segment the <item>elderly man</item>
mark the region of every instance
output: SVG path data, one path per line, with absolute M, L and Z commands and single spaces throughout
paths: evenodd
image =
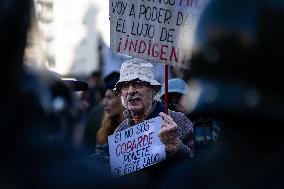
M 192 123 L 183 113 L 179 112 L 169 111 L 169 115 L 163 114 L 164 108 L 161 102 L 155 100 L 155 96 L 161 87 L 161 84 L 154 79 L 154 68 L 152 64 L 144 60 L 139 59 L 131 59 L 123 63 L 120 70 L 120 78 L 115 87 L 114 90 L 121 98 L 122 104 L 126 109 L 124 115 L 126 118 L 118 127 L 114 132 L 119 132 L 141 122 L 155 117 L 160 115 L 164 121 L 159 133 L 160 140 L 163 142 L 166 148 L 166 154 L 171 157 L 175 154 L 183 154 L 192 155 L 192 151 L 193 141 L 192 142 L 193 130 Z

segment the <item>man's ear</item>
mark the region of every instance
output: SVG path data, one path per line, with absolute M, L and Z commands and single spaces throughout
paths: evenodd
M 159 93 L 157 93 L 154 89 L 153 92 L 153 100 L 156 101 L 161 101 L 161 99 L 159 97 Z

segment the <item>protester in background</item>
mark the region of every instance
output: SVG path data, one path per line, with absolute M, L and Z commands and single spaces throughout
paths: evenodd
M 99 71 L 93 71 L 87 79 L 87 81 L 89 88 L 81 93 L 80 94 L 80 106 L 82 114 L 81 119 L 81 125 L 85 127 L 79 132 L 82 132 L 84 136 L 83 135 L 84 141 L 83 139 L 84 144 L 88 147 L 90 153 L 93 153 L 93 151 L 95 147 L 95 136 L 98 129 L 99 128 L 95 128 L 95 131 L 93 126 L 98 124 L 96 124 L 90 123 L 90 118 L 93 114 L 92 112 L 95 107 L 96 107 L 96 116 L 93 116 L 98 118 L 99 122 L 102 118 L 102 111 L 101 102 L 103 95 L 103 89 L 102 85 L 101 72 Z M 91 118 L 91 120 L 95 119 L 96 118 Z
M 97 133 L 100 128 L 101 128 L 103 119 L 104 117 L 104 109 L 103 100 L 101 100 L 98 104 L 91 109 L 88 119 L 87 123 L 86 134 L 86 142 L 89 147 L 91 151 L 92 154 L 94 152 L 92 151 L 96 148 L 97 140 Z M 109 74 L 103 79 L 104 83 L 104 94 L 105 96 L 106 90 L 115 88 L 110 88 L 110 86 L 114 85 L 113 82 L 117 80 L 118 77 L 119 79 L 119 73 L 115 71 Z
M 94 150 L 96 146 L 96 137 L 97 133 L 100 128 L 101 127 L 104 113 L 104 109 L 103 106 L 102 101 L 92 108 L 88 117 L 85 133 L 85 142 L 88 147 L 91 154 L 93 154 Z
M 81 108 L 85 114 L 85 123 L 87 120 L 87 118 L 92 108 L 99 104 L 102 99 L 103 95 L 102 83 L 101 74 L 99 71 L 95 71 L 91 73 L 92 74 L 88 77 L 87 82 L 89 87 L 88 90 L 82 92 L 81 95 L 80 102 L 81 100 Z
M 182 79 L 178 78 L 174 78 L 169 80 L 168 81 L 168 105 L 170 110 L 175 111 L 181 112 L 185 113 L 185 109 L 183 106 L 187 104 L 181 104 L 181 99 L 183 95 L 187 95 L 189 92 L 188 86 L 187 85 Z M 164 104 L 165 102 L 165 84 L 163 84 L 160 93 L 160 99 Z
M 192 80 L 197 84 L 189 89 L 199 91 L 194 111 L 204 114 L 217 117 L 222 120 L 220 137 L 217 143 L 206 153 L 196 156 L 194 160 L 182 163 L 166 174 L 165 178 L 161 180 L 160 188 L 209 188 L 213 189 L 232 188 L 258 189 L 271 188 L 283 189 L 284 183 L 283 170 L 284 166 L 283 139 L 282 127 L 284 123 L 283 76 L 282 64 L 284 60 L 283 56 L 284 52 L 283 46 L 284 40 L 283 34 L 284 30 L 284 6 L 283 1 L 270 0 L 256 1 L 244 1 L 230 2 L 223 0 L 212 0 L 205 9 L 198 25 L 197 34 L 202 40 L 200 51 L 192 56 L 191 65 L 193 75 Z
M 103 91 L 102 86 L 103 84 L 102 79 L 102 75 L 100 71 L 93 71 L 89 77 L 87 81 L 89 88 L 89 99 L 90 109 L 96 105 L 102 100 L 103 96 Z
M 134 58 L 123 63 L 120 70 L 120 78 L 115 87 L 114 91 L 118 93 L 121 98 L 122 104 L 126 109 L 124 113 L 126 119 L 121 123 L 115 131 L 115 133 L 122 131 L 134 125 L 146 120 L 159 116 L 161 116 L 163 120 L 163 125 L 159 132 L 160 139 L 165 146 L 167 158 L 172 160 L 179 155 L 184 155 L 188 157 L 192 155 L 192 147 L 193 141 L 190 140 L 193 133 L 192 123 L 183 113 L 177 112 L 169 111 L 169 115 L 166 116 L 164 107 L 160 101 L 155 100 L 155 96 L 162 86 L 154 78 L 154 69 L 153 65 L 145 60 Z M 153 167 L 151 172 L 151 167 L 133 173 L 135 175 L 139 175 L 138 178 L 132 178 L 138 182 L 145 182 L 145 185 L 152 183 L 153 185 L 155 181 L 151 179 L 163 173 L 156 174 L 158 169 Z
M 191 103 L 194 100 L 189 98 L 193 97 L 191 96 L 189 88 L 185 81 L 179 78 L 173 78 L 168 81 L 168 101 L 170 110 L 182 112 L 192 121 L 194 129 L 194 155 L 198 154 L 211 147 L 217 140 L 218 136 L 220 132 L 220 126 L 221 122 L 205 115 L 195 113 L 194 111 L 187 111 L 190 109 Z M 160 94 L 160 98 L 163 103 L 165 99 L 165 84 L 163 84 Z
M 109 157 L 108 140 L 108 136 L 113 134 L 113 133 L 123 120 L 124 119 L 123 114 L 124 109 L 122 105 L 119 97 L 114 93 L 113 88 L 114 88 L 116 83 L 119 79 L 119 73 L 117 72 L 113 72 L 106 76 L 107 80 L 111 77 L 112 79 L 106 83 L 105 84 L 105 95 L 103 99 L 104 115 L 102 122 L 102 124 L 96 136 L 97 142 L 96 147 L 95 154 L 100 156 L 104 158 L 106 160 L 106 164 L 109 165 Z

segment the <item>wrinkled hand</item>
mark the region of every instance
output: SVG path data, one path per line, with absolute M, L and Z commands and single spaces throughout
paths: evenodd
M 164 121 L 162 126 L 158 134 L 159 137 L 163 144 L 165 144 L 166 149 L 170 154 L 174 154 L 175 153 L 179 150 L 181 143 L 181 141 L 179 137 L 178 128 L 177 124 L 176 124 L 170 116 L 162 112 L 159 113 L 159 114 L 163 119 Z

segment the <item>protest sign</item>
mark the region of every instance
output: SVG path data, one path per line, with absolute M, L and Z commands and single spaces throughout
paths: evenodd
M 108 138 L 110 159 L 111 171 L 115 176 L 120 176 L 134 172 L 140 170 L 144 168 L 158 163 L 166 158 L 165 146 L 160 140 L 158 136 L 158 132 L 162 125 L 162 119 L 159 115 L 158 117 L 148 120 L 142 122 L 129 128 L 122 131 L 109 136 Z
M 110 46 L 112 50 L 117 53 L 127 54 L 131 56 L 145 59 L 151 62 L 169 63 L 174 65 L 181 66 L 188 60 L 193 38 L 193 34 L 198 20 L 202 11 L 207 4 L 208 0 L 110 0 L 109 8 L 110 16 Z

